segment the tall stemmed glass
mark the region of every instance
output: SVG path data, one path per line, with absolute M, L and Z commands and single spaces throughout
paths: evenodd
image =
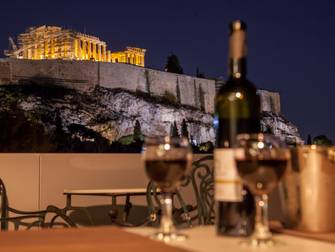
M 238 172 L 243 182 L 251 191 L 255 198 L 256 209 L 255 226 L 254 232 L 249 239 L 241 242 L 242 245 L 249 245 L 257 247 L 266 247 L 278 244 L 273 238 L 269 228 L 268 217 L 268 195 L 277 185 L 284 174 L 290 157 L 290 152 L 280 140 L 279 138 L 269 134 L 242 134 L 237 136 L 238 147 L 235 152 L 235 159 Z
M 162 215 L 161 219 L 160 230 L 152 235 L 151 238 L 168 242 L 186 240 L 186 235 L 178 233 L 175 228 L 172 218 L 173 205 L 172 198 L 173 194 L 180 184 L 181 181 L 191 166 L 192 153 L 187 138 L 159 137 L 147 137 L 145 140 L 142 156 L 145 163 L 145 168 L 147 175 L 157 186 L 161 192 Z

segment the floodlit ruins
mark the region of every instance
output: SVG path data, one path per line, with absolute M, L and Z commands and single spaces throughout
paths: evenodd
M 20 34 L 17 39 L 18 41 L 18 45 L 16 45 L 13 39 L 9 38 L 11 45 L 11 49 L 5 51 L 5 55 L 9 57 L 21 59 L 31 59 L 35 60 L 48 59 L 79 60 L 88 60 L 104 62 L 124 63 L 145 67 L 145 55 L 146 49 L 131 47 L 126 47 L 125 51 L 112 52 L 108 50 L 106 42 L 102 41 L 97 37 L 66 29 L 56 26 L 48 26 L 44 25 L 39 27 L 32 27 L 27 29 L 25 33 Z

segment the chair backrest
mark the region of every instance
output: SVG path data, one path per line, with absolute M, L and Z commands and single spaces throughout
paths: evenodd
M 8 218 L 9 214 L 8 207 L 8 201 L 6 189 L 5 185 L 2 179 L 0 177 L 0 192 L 1 206 L 0 210 L 1 212 L 0 214 L 1 218 L 0 223 L 0 227 L 1 231 L 6 230 L 8 230 L 8 222 L 4 219 Z
M 193 188 L 196 198 L 197 202 L 198 214 L 198 223 L 202 225 L 207 225 L 214 224 L 215 213 L 214 204 L 214 177 L 213 160 L 213 156 L 206 156 L 194 162 L 192 172 L 190 176 Z
M 213 224 L 215 216 L 214 203 L 214 186 L 213 163 L 213 156 L 205 156 L 194 162 L 193 161 L 191 172 L 184 179 L 181 184 L 181 188 L 174 194 L 174 203 L 175 201 L 180 208 L 175 208 L 174 213 L 175 222 L 178 224 L 185 223 L 189 226 L 192 226 L 196 222 L 200 225 L 206 225 Z M 147 201 L 150 217 L 153 223 L 157 220 L 161 207 L 159 193 L 154 183 L 150 181 L 147 188 Z M 187 187 L 191 187 L 192 196 L 195 200 L 195 202 L 187 202 L 184 198 L 182 190 Z
M 24 227 L 26 229 L 30 229 L 36 227 L 41 228 L 64 227 L 76 227 L 75 223 L 67 216 L 63 213 L 61 209 L 51 205 L 47 206 L 46 210 L 36 211 L 24 211 L 15 209 L 10 207 L 6 189 L 5 185 L 2 179 L 0 177 L 0 196 L 1 204 L 0 211 L 1 209 L 0 218 L 0 231 L 7 231 L 9 228 L 9 223 L 14 224 L 14 230 L 18 230 L 20 227 Z M 50 221 L 45 221 L 49 218 L 45 218 L 49 213 Z M 14 215 L 10 217 L 10 213 Z

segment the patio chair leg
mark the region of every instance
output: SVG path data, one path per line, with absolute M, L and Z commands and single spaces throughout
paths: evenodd
M 132 207 L 132 203 L 130 201 L 130 197 L 129 193 L 126 197 L 126 201 L 124 206 L 123 221 L 126 222 L 128 221 L 129 214 Z
M 108 212 L 110 213 L 108 213 L 111 219 L 112 223 L 113 223 L 117 220 L 118 214 L 117 203 L 116 196 L 112 196 L 112 209 Z

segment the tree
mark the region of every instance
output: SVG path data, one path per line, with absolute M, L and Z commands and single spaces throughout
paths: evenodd
M 273 133 L 274 135 L 273 130 L 270 125 L 266 125 L 268 126 L 264 126 L 266 127 L 264 131 L 264 133 L 271 134 L 273 135 Z
M 312 145 L 312 138 L 310 134 L 309 133 L 307 140 L 307 145 Z
M 180 103 L 181 103 L 181 93 L 178 78 L 177 81 L 176 90 L 177 102 Z
M 183 74 L 183 70 L 179 62 L 179 61 L 178 57 L 174 54 L 172 52 L 172 54 L 168 56 L 167 61 L 165 68 L 165 71 L 168 72 L 180 74 Z
M 170 136 L 173 137 L 179 137 L 178 127 L 177 126 L 176 122 L 175 120 L 173 124 L 171 124 L 170 132 Z
M 135 122 L 133 134 L 133 138 L 135 142 L 140 141 L 142 141 L 143 135 L 142 135 L 140 122 L 137 119 Z
M 198 67 L 196 69 L 196 77 L 199 78 L 205 78 L 205 75 L 202 71 L 201 73 Z
M 185 119 L 183 119 L 181 127 L 181 136 L 186 138 L 189 139 L 189 134 L 187 124 Z
M 317 145 L 326 146 L 332 146 L 333 144 L 332 140 L 327 137 L 328 136 L 322 135 L 320 135 L 313 138 L 313 144 Z

